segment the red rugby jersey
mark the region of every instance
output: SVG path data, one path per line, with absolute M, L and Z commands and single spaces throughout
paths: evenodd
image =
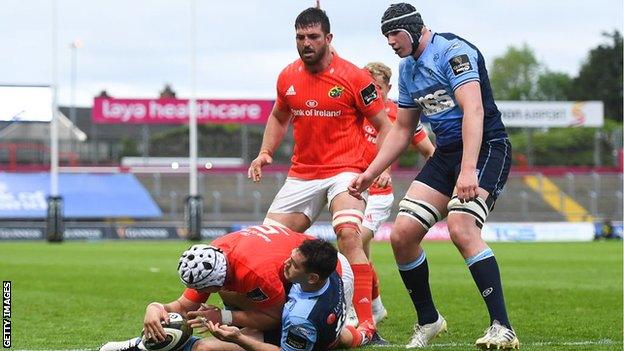
M 383 108 L 384 104 L 370 74 L 338 56 L 334 55 L 329 66 L 321 72 L 311 73 L 305 69 L 303 62 L 299 59 L 289 65 L 280 73 L 277 83 L 277 97 L 276 106 L 280 111 L 289 112 L 292 117 L 295 144 L 289 176 L 304 179 L 324 179 L 345 171 L 360 172 L 364 171 L 368 165 L 365 155 L 367 142 L 361 132 L 365 119 L 377 115 Z
M 285 303 L 286 297 L 284 285 L 289 284 L 284 277 L 284 263 L 291 255 L 292 250 L 297 247 L 304 241 L 313 237 L 278 226 L 261 225 L 249 227 L 240 231 L 228 234 L 214 240 L 211 245 L 220 248 L 226 256 L 228 264 L 228 270 L 231 274 L 225 282 L 224 289 L 246 295 L 250 299 L 255 302 L 259 309 L 265 308 Z M 196 290 L 186 288 L 183 295 L 192 301 L 202 303 L 208 299 L 209 295 L 200 293 Z

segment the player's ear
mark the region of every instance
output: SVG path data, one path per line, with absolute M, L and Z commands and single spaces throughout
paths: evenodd
M 313 285 L 317 284 L 319 282 L 320 278 L 320 276 L 316 273 L 309 273 L 307 280 L 308 280 L 308 284 Z
M 329 44 L 331 44 L 332 38 L 333 40 L 333 35 L 332 33 L 328 33 L 326 36 L 326 42 Z

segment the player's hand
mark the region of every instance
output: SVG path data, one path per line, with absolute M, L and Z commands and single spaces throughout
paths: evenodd
M 230 342 L 234 342 L 240 338 L 242 334 L 240 329 L 234 326 L 222 325 L 208 321 L 207 324 L 207 328 L 210 333 L 218 339 L 223 341 Z
M 161 322 L 169 323 L 169 317 L 168 313 L 164 308 L 162 304 L 152 303 L 147 306 L 145 315 L 144 320 L 144 334 L 147 338 L 152 340 L 161 342 L 166 339 L 166 334 L 162 326 Z
M 208 330 L 207 328 L 208 322 L 218 323 L 220 324 L 222 322 L 221 317 L 221 309 L 213 305 L 203 305 L 196 311 L 191 311 L 187 313 L 188 320 L 187 323 L 191 328 L 196 329 L 200 333 L 206 332 Z
M 475 171 L 467 171 L 461 170 L 457 180 L 456 187 L 456 193 L 458 198 L 462 203 L 476 199 L 478 195 L 477 189 L 478 187 L 478 181 L 477 176 Z
M 261 153 L 252 161 L 248 170 L 248 178 L 255 182 L 260 182 L 262 175 L 262 167 L 269 164 L 273 163 L 273 159 L 267 152 Z
M 369 175 L 365 172 L 356 176 L 350 183 L 348 187 L 349 194 L 353 196 L 358 199 L 363 200 L 361 193 L 365 191 L 372 184 L 374 179 Z
M 380 188 L 385 188 L 389 186 L 391 186 L 392 182 L 390 174 L 387 170 L 384 170 L 375 181 L 375 184 Z

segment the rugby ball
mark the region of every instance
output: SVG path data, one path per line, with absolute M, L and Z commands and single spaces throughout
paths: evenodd
M 161 342 L 156 342 L 150 339 L 147 339 L 143 331 L 141 334 L 142 342 L 146 349 L 152 351 L 177 351 L 182 350 L 185 344 L 191 336 L 193 331 L 187 324 L 187 321 L 179 313 L 169 313 L 169 323 L 162 322 L 162 324 L 166 334 L 166 340 Z

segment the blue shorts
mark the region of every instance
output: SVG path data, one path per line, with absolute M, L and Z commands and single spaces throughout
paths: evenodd
M 487 141 L 482 144 L 479 154 L 477 164 L 477 174 L 479 186 L 490 193 L 490 196 L 494 201 L 500 193 L 507 180 L 511 164 L 511 155 L 512 149 L 508 138 L 501 138 Z M 460 144 L 455 147 L 447 148 L 437 148 L 432 157 L 428 159 L 420 173 L 416 176 L 415 180 L 425 184 L 445 195 L 451 198 L 460 171 L 462 155 L 463 150 Z

